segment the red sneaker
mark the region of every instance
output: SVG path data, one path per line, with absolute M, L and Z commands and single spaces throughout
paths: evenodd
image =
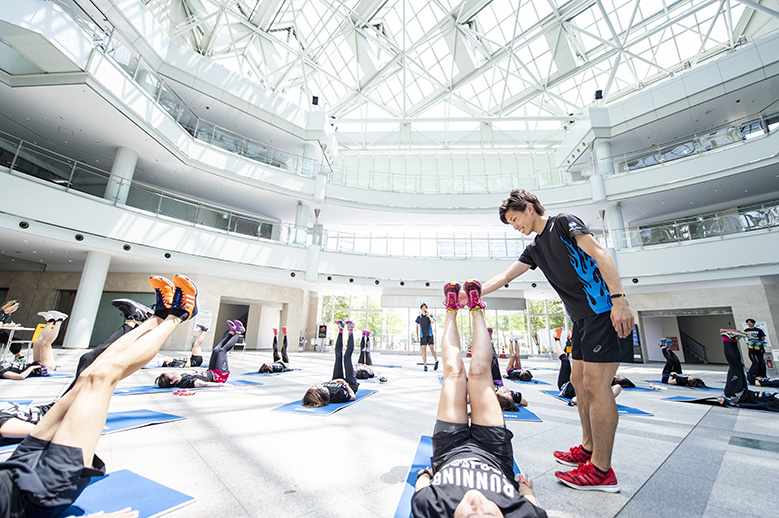
M 444 296 L 445 294 L 444 306 L 447 311 L 456 311 L 464 307 L 462 306 L 459 301 L 460 286 L 459 283 L 453 282 L 447 282 L 444 287 Z
M 577 467 L 579 464 L 588 462 L 591 458 L 591 454 L 584 451 L 582 445 L 574 446 L 568 451 L 555 451 L 553 454 L 557 462 L 568 466 Z
M 565 485 L 578 490 L 591 490 L 609 492 L 619 492 L 620 488 L 613 470 L 611 467 L 606 474 L 601 473 L 591 462 L 586 462 L 574 470 L 566 472 L 555 472 L 556 478 Z

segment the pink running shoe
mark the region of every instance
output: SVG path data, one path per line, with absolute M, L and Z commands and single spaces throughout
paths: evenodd
M 582 445 L 574 446 L 568 451 L 555 451 L 553 454 L 558 463 L 575 467 L 582 463 L 588 462 L 591 458 L 591 454 L 584 451 Z
M 237 331 L 237 329 L 233 321 L 228 320 L 227 323 L 229 332 L 236 333 Z
M 467 280 L 463 287 L 467 297 L 467 303 L 468 307 L 471 311 L 478 310 L 482 310 L 486 307 L 481 298 L 481 283 L 477 280 Z
M 355 327 L 354 323 L 351 321 L 346 321 L 345 323 L 348 331 L 351 333 L 354 331 L 354 327 Z
M 459 301 L 460 286 L 459 283 L 453 282 L 447 282 L 444 287 L 444 293 L 445 297 L 444 302 L 444 306 L 447 311 L 456 311 L 464 307 Z
M 609 492 L 615 493 L 621 491 L 613 469 L 610 468 L 606 474 L 601 473 L 592 463 L 588 461 L 577 468 L 567 472 L 555 472 L 555 477 L 564 484 L 572 488 L 579 490 L 591 490 Z
M 334 322 L 338 325 L 339 328 L 339 331 L 343 331 L 345 325 L 344 321 L 339 319 Z
M 282 329 L 282 333 L 283 335 L 287 335 L 287 327 L 284 326 L 280 329 Z

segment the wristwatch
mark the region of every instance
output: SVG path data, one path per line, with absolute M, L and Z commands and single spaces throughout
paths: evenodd
M 430 467 L 426 467 L 423 469 L 418 471 L 417 474 L 417 480 L 420 476 L 424 475 L 428 475 L 428 477 L 432 479 L 433 475 L 432 471 Z
M 611 298 L 613 299 L 618 298 L 625 297 L 627 296 L 623 293 L 620 293 L 616 294 L 611 294 Z

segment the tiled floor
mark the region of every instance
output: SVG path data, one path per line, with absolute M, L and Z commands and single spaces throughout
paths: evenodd
M 374 355 L 374 363 L 400 364 L 403 368 L 379 368 L 389 383 L 364 385 L 380 392 L 327 418 L 270 411 L 277 406 L 300 398 L 309 385 L 330 379 L 333 355 L 322 353 L 293 353 L 292 364 L 302 370 L 272 377 L 251 376 L 263 386 L 201 390 L 189 398 L 168 394 L 114 396 L 110 411 L 148 409 L 185 416 L 186 420 L 103 436 L 97 450 L 111 471 L 125 468 L 196 497 L 195 503 L 169 514 L 173 517 L 296 517 L 393 517 L 419 437 L 432 431 L 439 392 L 438 371 L 423 372 L 416 356 Z M 542 422 L 510 422 L 517 462 L 534 480 L 538 500 L 551 517 L 685 517 L 776 516 L 771 482 L 779 478 L 779 414 L 662 401 L 668 395 L 714 395 L 678 387 L 656 392 L 624 391 L 617 402 L 653 413 L 652 417 L 621 416 L 614 451 L 614 465 L 622 490 L 619 494 L 573 491 L 557 482 L 552 473 L 561 467 L 553 461 L 552 450 L 567 448 L 581 442 L 577 410 L 539 392 L 551 386 L 517 384 Z M 65 378 L 37 378 L 19 382 L 0 380 L 0 399 L 33 398 L 44 403 L 57 396 L 69 381 Z M 257 369 L 260 363 L 269 360 L 267 352 L 235 352 L 230 355 L 232 378 Z M 619 370 L 642 387 L 641 380 L 657 379 L 662 366 L 656 365 L 625 365 Z M 713 385 L 725 381 L 724 365 L 686 369 Z M 150 384 L 160 370 L 144 369 L 122 383 L 127 386 Z M 73 371 L 79 351 L 57 351 L 61 371 Z M 555 370 L 535 370 L 536 379 L 556 384 Z M 538 359 L 525 361 L 525 367 L 557 367 L 555 362 Z

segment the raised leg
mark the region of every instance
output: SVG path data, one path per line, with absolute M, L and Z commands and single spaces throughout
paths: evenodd
M 441 353 L 443 364 L 443 378 L 437 413 L 437 420 L 452 423 L 468 423 L 466 388 L 467 383 L 464 364 L 461 355 L 461 345 L 456 323 L 457 311 L 452 309 L 446 313 L 441 349 Z
M 331 379 L 344 379 L 343 358 L 343 329 L 341 329 L 338 334 L 336 342 L 335 351 L 335 360 L 332 377 Z
M 48 369 L 52 371 L 56 370 L 56 362 L 51 345 L 58 335 L 62 321 L 58 321 L 47 324 L 40 334 L 38 338 L 33 344 L 33 360 L 42 363 Z
M 471 423 L 486 426 L 501 426 L 505 424 L 502 411 L 494 390 L 492 370 L 492 359 L 493 351 L 486 325 L 483 310 L 471 310 L 473 321 L 472 348 L 472 355 L 468 377 L 468 389 L 471 407 Z

